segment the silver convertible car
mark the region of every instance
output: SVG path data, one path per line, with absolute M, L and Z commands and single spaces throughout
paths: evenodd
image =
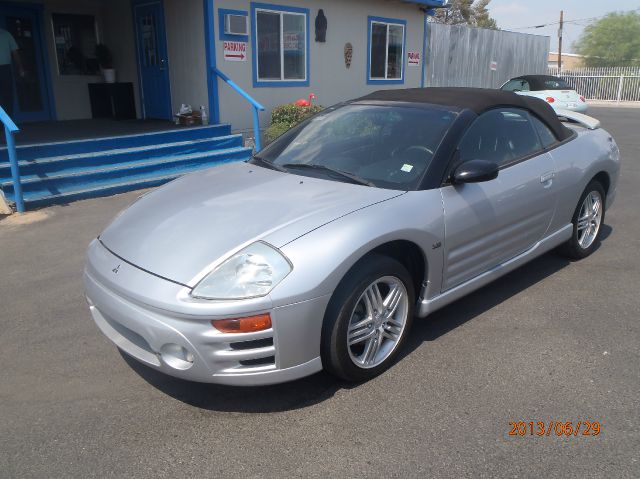
M 237 385 L 259 385 L 289 381 L 324 370 L 350 381 L 365 381 L 389 367 L 407 338 L 414 316 L 423 317 L 555 247 L 576 260 L 590 255 L 597 246 L 605 213 L 614 200 L 619 172 L 619 151 L 613 138 L 592 118 L 570 112 L 558 113 L 542 100 L 497 90 L 428 88 L 382 91 L 326 109 L 282 135 L 247 162 L 232 163 L 182 177 L 142 197 L 120 214 L 89 247 L 84 280 L 91 313 L 100 330 L 121 350 L 152 368 L 186 380 Z

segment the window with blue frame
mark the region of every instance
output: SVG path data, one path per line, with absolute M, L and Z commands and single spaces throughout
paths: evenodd
M 368 43 L 369 47 L 368 78 L 369 83 L 404 83 L 404 55 L 406 39 L 406 21 L 373 17 L 369 17 L 369 36 Z
M 282 7 L 264 4 L 252 4 L 252 24 L 254 48 L 254 62 L 256 86 L 279 85 L 287 85 L 293 83 L 308 84 L 308 10 L 290 7 Z

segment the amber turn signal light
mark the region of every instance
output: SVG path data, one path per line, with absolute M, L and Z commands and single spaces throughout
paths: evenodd
M 261 331 L 269 329 L 273 326 L 271 320 L 269 313 L 250 317 L 215 320 L 210 321 L 214 328 L 224 333 L 247 333 Z

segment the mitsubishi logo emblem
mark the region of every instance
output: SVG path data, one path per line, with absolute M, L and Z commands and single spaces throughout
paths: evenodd
M 119 269 L 121 265 L 119 264 L 116 268 L 112 269 L 112 271 L 114 274 L 118 274 L 119 270 Z

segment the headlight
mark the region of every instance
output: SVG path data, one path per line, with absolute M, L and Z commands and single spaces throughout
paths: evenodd
M 227 300 L 232 299 L 244 299 L 265 296 L 291 272 L 292 267 L 286 257 L 273 247 L 261 242 L 256 242 L 238 252 L 226 260 L 196 285 L 191 294 L 194 298 Z

